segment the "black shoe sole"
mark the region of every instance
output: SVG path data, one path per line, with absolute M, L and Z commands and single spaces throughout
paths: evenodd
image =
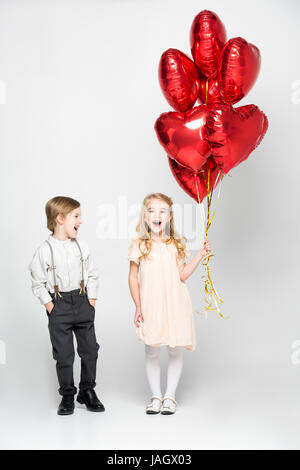
M 69 410 L 71 411 L 57 411 L 57 414 L 60 415 L 70 415 L 74 413 L 74 410 Z
M 105 408 L 101 408 L 99 410 L 99 408 L 97 409 L 89 407 L 85 402 L 85 401 L 80 398 L 77 397 L 76 401 L 81 404 L 84 404 L 89 411 L 96 412 L 104 412 L 105 410 Z

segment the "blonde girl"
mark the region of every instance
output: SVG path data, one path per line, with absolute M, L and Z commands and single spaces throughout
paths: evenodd
M 173 207 L 173 202 L 171 198 L 161 193 L 151 193 L 144 198 L 136 230 L 138 235 L 131 243 L 127 255 L 130 262 L 129 281 L 130 292 L 136 307 L 134 321 L 138 338 L 145 343 L 145 350 L 146 372 L 152 395 L 150 402 L 146 408 L 146 414 L 175 414 L 177 404 L 175 397 L 177 386 L 181 375 L 183 363 L 182 353 L 184 348 L 191 351 L 195 349 L 195 335 L 192 304 L 185 281 L 195 270 L 206 253 L 211 250 L 210 242 L 206 239 L 191 261 L 187 263 L 186 238 L 177 234 L 174 226 Z M 168 351 L 168 362 L 167 385 L 166 391 L 163 398 L 161 391 L 160 376 L 160 352 L 161 346 L 166 346 Z

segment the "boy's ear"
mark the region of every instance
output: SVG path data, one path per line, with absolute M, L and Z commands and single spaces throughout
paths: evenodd
M 60 224 L 64 223 L 65 218 L 64 218 L 63 214 L 58 214 L 56 217 L 55 222 L 56 224 Z

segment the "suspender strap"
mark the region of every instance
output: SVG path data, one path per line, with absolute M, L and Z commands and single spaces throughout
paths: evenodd
M 54 288 L 54 294 L 55 300 L 57 295 L 58 295 L 61 297 L 62 297 L 61 293 L 59 291 L 58 284 L 57 286 L 56 280 L 56 276 L 55 271 L 56 267 L 54 264 L 54 259 L 53 250 L 51 245 L 49 241 L 47 239 L 46 241 L 50 247 L 52 263 L 52 266 L 49 268 L 52 269 L 53 274 Z
M 83 262 L 83 258 L 82 251 L 78 242 L 76 238 L 74 239 L 79 249 L 81 257 L 80 259 L 81 261 L 81 273 L 80 290 L 80 295 L 82 292 L 86 293 L 86 289 L 84 283 L 84 277 Z
M 55 300 L 57 295 L 59 295 L 62 299 L 62 296 L 59 290 L 58 286 L 56 282 L 56 276 L 55 271 L 56 267 L 54 264 L 54 258 L 53 249 L 50 242 L 46 240 L 50 248 L 51 253 L 52 265 L 50 268 L 51 269 L 53 273 L 54 289 L 54 294 Z M 78 242 L 75 237 L 75 239 L 74 239 L 78 247 L 80 252 L 81 270 L 80 292 L 81 296 L 82 292 L 86 293 L 86 289 L 84 283 L 84 279 L 83 258 L 82 251 Z

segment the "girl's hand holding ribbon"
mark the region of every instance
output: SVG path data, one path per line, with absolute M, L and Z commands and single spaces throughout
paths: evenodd
M 202 255 L 203 256 L 204 256 L 209 252 L 211 252 L 211 245 L 210 241 L 206 238 L 205 238 L 202 248 L 201 247 L 200 251 Z

